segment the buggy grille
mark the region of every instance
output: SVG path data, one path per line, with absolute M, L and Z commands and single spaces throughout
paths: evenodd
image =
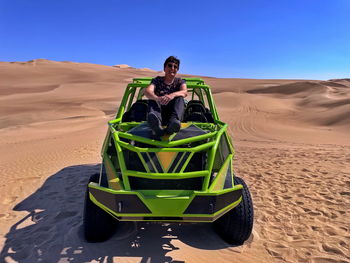
M 140 155 L 137 153 L 123 148 L 123 152 L 126 168 L 129 170 L 144 172 L 157 173 L 179 173 L 184 166 L 186 165 L 184 172 L 189 172 L 200 171 L 205 170 L 206 161 L 205 163 L 207 153 L 205 151 L 194 153 L 191 158 L 191 153 L 187 152 L 141 152 Z M 186 162 L 190 157 L 191 160 L 186 164 Z
M 202 188 L 204 177 L 198 177 L 182 179 L 152 179 L 144 178 L 129 176 L 129 179 L 131 190 L 202 190 Z
M 126 149 L 123 149 L 123 153 L 126 167 L 128 170 L 133 170 L 137 171 L 146 172 L 146 170 L 139 157 L 137 153 Z

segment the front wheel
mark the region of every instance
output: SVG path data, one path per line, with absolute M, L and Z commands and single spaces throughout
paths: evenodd
M 252 199 L 248 188 L 243 179 L 236 177 L 234 179 L 234 185 L 239 184 L 243 185 L 242 200 L 238 206 L 228 212 L 213 223 L 215 231 L 228 243 L 231 244 L 241 245 L 248 239 L 251 234 L 253 226 L 253 220 L 254 216 Z
M 85 239 L 89 242 L 101 242 L 106 240 L 112 236 L 116 229 L 119 220 L 113 218 L 113 217 L 93 203 L 90 199 L 89 194 L 89 190 L 87 186 L 86 192 L 85 199 L 83 220 L 83 224 Z M 90 177 L 89 182 L 93 182 L 98 183 L 99 179 L 99 174 L 95 174 Z

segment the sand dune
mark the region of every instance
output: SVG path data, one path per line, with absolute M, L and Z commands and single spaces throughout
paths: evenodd
M 322 93 L 327 91 L 327 87 L 326 86 L 316 82 L 304 81 L 300 82 L 298 82 L 281 85 L 266 88 L 250 90 L 249 89 L 248 93 L 258 94 L 269 93 L 274 93 L 284 95 L 294 95 L 298 94 L 297 98 L 298 97 L 303 97 L 313 93 Z
M 247 92 L 253 94 L 263 94 L 272 95 L 280 99 L 289 99 L 294 98 L 298 99 L 295 104 L 299 107 L 300 119 L 304 119 L 308 122 L 318 125 L 329 126 L 340 125 L 344 125 L 348 126 L 350 122 L 350 100 L 349 93 L 350 85 L 340 84 L 335 80 L 331 81 L 317 81 L 319 82 L 312 81 L 291 83 L 259 89 L 248 90 Z
M 224 262 L 315 262 L 350 262 L 349 244 L 350 234 L 350 79 L 337 79 L 325 81 L 311 80 L 277 80 L 203 78 L 212 88 L 220 116 L 229 125 L 236 151 L 234 165 L 236 174 L 245 179 L 251 190 L 256 214 L 253 234 L 243 246 L 231 247 L 221 240 L 207 224 L 179 224 L 121 223 L 118 231 L 109 241 L 99 244 L 86 243 L 83 238 L 81 225 L 84 189 L 90 175 L 98 172 L 100 160 L 99 152 L 107 129 L 106 123 L 115 114 L 126 84 L 134 77 L 155 76 L 158 72 L 147 69 L 135 69 L 123 64 L 112 67 L 87 63 L 63 62 L 37 59 L 26 62 L 0 62 L 0 190 L 2 194 L 0 205 L 0 240 L 1 248 L 0 262 Z

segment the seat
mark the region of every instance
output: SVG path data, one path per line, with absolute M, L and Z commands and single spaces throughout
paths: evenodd
M 129 111 L 128 111 L 124 113 L 122 118 L 122 122 L 133 122 L 131 121 L 138 122 L 147 121 L 148 107 L 148 100 L 138 100 L 130 107 Z
M 206 111 L 205 116 L 207 120 L 207 122 L 212 123 L 214 123 L 214 119 L 212 114 L 208 108 L 206 108 Z
M 204 105 L 202 101 L 200 100 L 190 100 L 189 102 L 188 100 L 187 106 L 190 106 L 192 104 L 201 104 L 204 108 Z
M 189 114 L 184 118 L 184 122 L 201 122 L 206 123 L 207 121 L 206 117 L 205 116 L 202 112 L 193 112 Z
M 192 100 L 188 102 L 184 115 L 184 122 L 190 122 L 188 121 L 195 122 L 209 122 L 213 124 L 214 120 L 211 113 L 209 109 L 205 108 L 205 107 L 202 101 L 198 100 Z

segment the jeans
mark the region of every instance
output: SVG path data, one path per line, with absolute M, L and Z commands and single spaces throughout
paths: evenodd
M 184 99 L 182 96 L 178 96 L 173 99 L 166 105 L 162 105 L 158 102 L 153 100 L 149 100 L 149 113 L 154 113 L 159 119 L 164 126 L 168 125 L 169 121 L 174 118 L 180 121 L 182 121 L 183 116 L 185 108 L 185 104 Z

